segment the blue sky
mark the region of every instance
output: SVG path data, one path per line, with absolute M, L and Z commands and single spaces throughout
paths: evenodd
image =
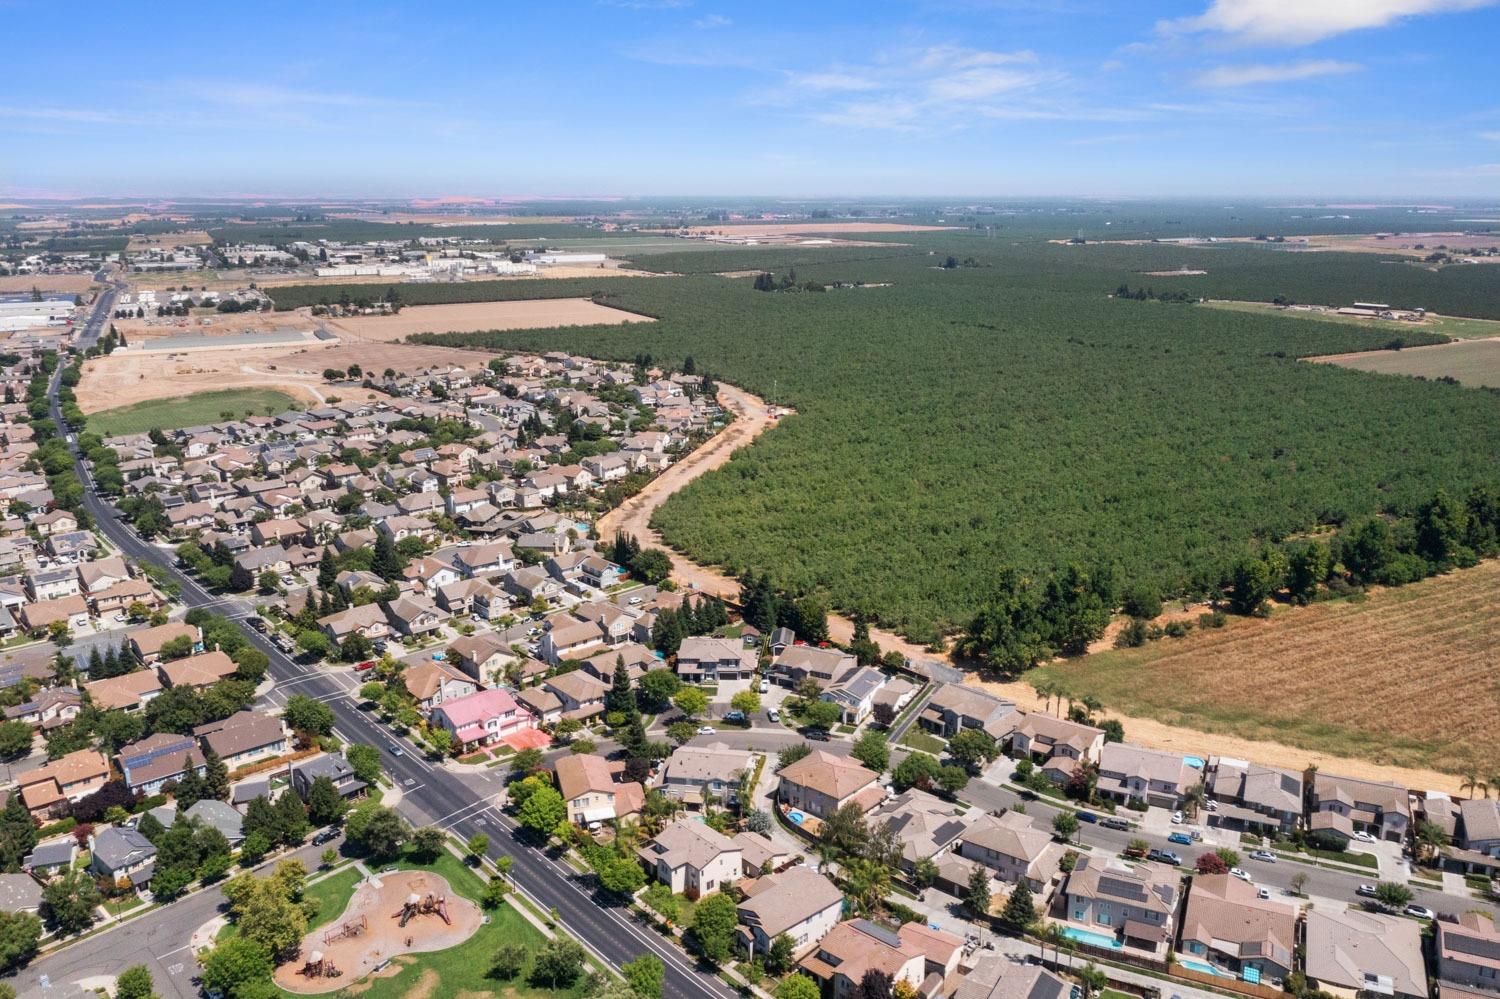
M 801 196 L 1024 195 L 1500 196 L 1500 0 L 932 0 L 805 3 L 638 0 L 520 3 L 81 4 L 0 0 L 8 37 L 6 85 L 0 93 L 0 191 L 10 195 L 527 196 L 768 194 Z

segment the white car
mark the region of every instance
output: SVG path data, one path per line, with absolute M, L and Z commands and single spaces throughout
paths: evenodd
M 711 735 L 716 734 L 716 729 L 711 726 L 702 726 L 697 729 L 697 735 Z
M 1433 920 L 1437 917 L 1432 909 L 1416 904 L 1410 904 L 1405 907 L 1404 911 L 1406 915 L 1422 919 Z
M 770 722 L 779 722 L 780 718 L 778 710 L 774 708 L 772 708 L 767 711 L 767 717 Z
M 760 693 L 765 694 L 770 692 L 770 681 L 767 679 L 761 679 L 758 688 Z
M 1178 810 L 1173 812 L 1171 819 L 1172 824 L 1182 824 L 1185 822 L 1184 813 L 1180 810 Z
M 1368 843 L 1373 843 L 1377 842 L 1376 838 L 1371 834 L 1363 831 L 1353 833 L 1353 838 L 1359 842 Z
M 1264 887 L 1260 887 L 1257 891 L 1257 898 L 1263 900 L 1268 900 L 1271 898 L 1271 894 L 1270 890 Z
M 1235 867 L 1229 871 L 1230 875 L 1248 883 L 1253 883 L 1251 875 L 1243 869 Z

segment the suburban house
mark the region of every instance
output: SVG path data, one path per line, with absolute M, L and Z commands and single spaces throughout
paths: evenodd
M 131 827 L 110 826 L 94 833 L 89 839 L 91 858 L 89 869 L 96 876 L 109 878 L 117 884 L 125 883 L 136 889 L 150 882 L 157 848 L 143 834 Z
M 1473 873 L 1487 873 L 1492 876 L 1500 870 L 1500 800 L 1484 799 L 1468 799 L 1460 803 L 1454 838 L 1455 847 L 1445 851 L 1450 860 L 1455 861 L 1466 871 Z
M 57 814 L 67 803 L 79 801 L 102 788 L 108 779 L 110 765 L 102 753 L 91 749 L 81 749 L 51 761 L 37 768 L 17 774 L 15 779 L 23 802 L 34 817 L 47 818 Z
M 1180 879 L 1175 869 L 1156 863 L 1130 863 L 1085 855 L 1080 857 L 1065 883 L 1065 915 L 1068 920 L 1094 931 L 1117 937 L 1126 945 L 1163 953 L 1172 938 L 1173 916 L 1177 907 Z
M 983 815 L 959 836 L 958 854 L 966 858 L 977 861 L 992 869 L 999 880 L 1013 885 L 1024 882 L 1032 893 L 1041 894 L 1058 874 L 1065 846 L 1055 841 L 1050 831 L 1039 828 L 1032 816 L 1008 810 L 1002 815 Z
M 1290 834 L 1301 819 L 1303 804 L 1303 782 L 1301 774 L 1230 758 L 1211 757 L 1209 761 L 1210 778 L 1207 785 L 1208 797 L 1218 806 L 1208 814 L 1208 825 L 1240 831 L 1264 834 Z
M 368 785 L 357 777 L 346 756 L 330 753 L 314 757 L 296 765 L 292 771 L 292 787 L 303 800 L 307 800 L 314 782 L 321 777 L 327 777 L 345 800 L 362 795 L 367 789 Z
M 739 833 L 732 837 L 737 846 L 741 849 L 744 875 L 748 878 L 756 878 L 770 874 L 787 864 L 791 857 L 790 851 L 764 834 L 746 831 Z
M 170 687 L 207 687 L 234 674 L 238 667 L 228 655 L 218 649 L 167 662 L 159 662 L 157 669 L 163 681 Z
M 289 750 L 289 734 L 280 717 L 252 710 L 244 710 L 221 720 L 196 727 L 193 734 L 216 753 L 230 771 L 282 755 Z
M 806 866 L 798 865 L 777 873 L 756 879 L 743 886 L 745 897 L 737 907 L 739 942 L 749 956 L 766 953 L 776 937 L 784 933 L 793 940 L 795 957 L 802 957 L 837 925 L 841 917 L 844 898 L 842 891 L 824 875 Z
M 1255 886 L 1228 873 L 1211 875 L 1199 874 L 1193 878 L 1182 920 L 1180 953 L 1254 983 L 1283 978 L 1293 970 L 1298 908 L 1284 901 L 1260 898 Z
M 1174 810 L 1181 807 L 1187 795 L 1203 781 L 1200 770 L 1188 764 L 1182 754 L 1146 748 L 1124 743 L 1105 743 L 1100 754 L 1098 768 L 1097 793 L 1121 804 L 1150 805 Z
M 673 894 L 684 894 L 693 900 L 732 885 L 740 879 L 743 869 L 741 850 L 735 842 L 702 822 L 684 818 L 669 824 L 646 845 L 638 849 L 637 855 L 656 879 L 671 888 Z
M 556 665 L 566 658 L 579 658 L 584 653 L 606 643 L 606 629 L 596 621 L 562 618 L 553 624 L 543 637 L 539 645 L 538 655 L 551 664 Z
M 129 633 L 129 643 L 137 659 L 147 666 L 153 665 L 160 657 L 162 647 L 174 639 L 186 637 L 192 641 L 194 650 L 202 650 L 202 639 L 200 630 L 197 626 L 175 621 L 158 626 L 143 629 Z
M 866 817 L 869 827 L 876 828 L 888 823 L 903 847 L 900 867 L 910 875 L 919 861 L 933 858 L 949 850 L 959 838 L 980 816 L 977 810 L 963 809 L 928 792 L 913 788 L 885 800 Z
M 220 832 L 233 847 L 237 847 L 244 841 L 243 826 L 243 817 L 235 808 L 224 802 L 212 799 L 201 799 L 186 810 L 185 814 L 188 819 L 213 828 Z
M 840 708 L 842 722 L 851 725 L 859 725 L 872 714 L 877 696 L 887 683 L 887 676 L 872 666 L 857 666 L 826 687 L 821 696 L 821 700 L 835 704 Z
M 402 674 L 402 682 L 415 701 L 419 711 L 425 715 L 440 704 L 475 693 L 479 688 L 469 675 L 444 661 L 428 658 L 407 668 Z
M 963 974 L 951 994 L 953 999 L 1074 999 L 1078 986 L 1039 965 L 1018 964 L 1008 955 L 985 953 L 977 957 L 972 968 Z
M 925 978 L 926 957 L 923 950 L 902 939 L 899 933 L 864 919 L 854 919 L 836 925 L 818 944 L 813 953 L 801 962 L 800 968 L 822 984 L 833 999 L 852 999 L 858 992 L 860 983 L 868 971 L 879 971 L 896 986 L 903 982 L 916 990 Z
M 1308 828 L 1310 832 L 1336 835 L 1347 840 L 1360 831 L 1397 843 L 1403 842 L 1412 823 L 1408 790 L 1398 784 L 1338 776 L 1320 771 L 1314 774 L 1308 801 Z
M 1104 743 L 1104 734 L 1101 729 L 1038 712 L 1030 712 L 1019 720 L 1011 738 L 1011 754 L 1019 758 L 1030 759 L 1044 770 L 1055 783 L 1064 783 L 1080 762 L 1098 762 Z
M 644 790 L 639 783 L 632 781 L 617 781 L 609 763 L 602 757 L 591 754 L 577 754 L 558 758 L 555 769 L 558 787 L 567 809 L 567 820 L 582 827 L 597 822 L 606 822 L 638 814 L 644 803 Z
M 483 632 L 470 636 L 464 636 L 454 640 L 448 650 L 454 660 L 454 664 L 478 684 L 491 682 L 495 674 L 517 658 L 507 642 L 496 632 Z
M 1419 923 L 1406 918 L 1350 908 L 1346 910 L 1314 907 L 1307 912 L 1305 922 L 1305 973 L 1308 987 L 1350 997 L 1376 995 L 1393 999 L 1426 999 L 1429 991 Z
M 689 804 L 702 805 L 706 791 L 722 804 L 730 804 L 737 797 L 741 775 L 752 772 L 752 755 L 749 751 L 729 749 L 721 743 L 707 746 L 684 745 L 677 748 L 665 762 L 659 789 L 667 796 Z
M 1440 991 L 1444 982 L 1493 993 L 1500 989 L 1500 935 L 1492 918 L 1486 913 L 1470 910 L 1459 915 L 1456 923 L 1440 919 L 1434 922 L 1434 952 Z
M 578 669 L 546 679 L 542 686 L 557 697 L 561 703 L 565 717 L 586 721 L 604 712 L 604 699 L 608 686 L 584 670 Z
M 697 636 L 684 638 L 677 659 L 677 673 L 684 682 L 699 682 L 748 678 L 754 675 L 758 666 L 758 657 L 754 651 L 744 648 L 743 643 L 737 640 Z
M 318 626 L 331 641 L 341 643 L 351 635 L 358 634 L 372 641 L 389 636 L 391 631 L 389 622 L 384 611 L 378 603 L 369 603 L 350 607 L 318 619 Z
M 963 729 L 980 729 L 1002 745 L 1009 739 L 1021 716 L 1014 703 L 978 687 L 961 683 L 947 682 L 939 685 L 917 718 L 917 723 L 924 729 L 944 738 L 951 738 Z
M 88 682 L 84 687 L 95 707 L 104 710 L 140 711 L 165 688 L 155 669 L 142 669 L 131 673 Z
M 791 809 L 796 809 L 825 819 L 847 803 L 855 802 L 866 812 L 883 799 L 885 792 L 879 781 L 879 775 L 849 758 L 838 756 L 823 750 L 815 750 L 807 756 L 780 770 L 778 796 L 781 803 Z
M 965 939 L 955 934 L 939 929 L 920 921 L 902 923 L 898 930 L 898 935 L 905 944 L 921 951 L 924 958 L 924 984 L 922 992 L 930 994 L 929 988 L 942 988 L 957 971 L 965 953 Z
M 775 682 L 790 687 L 796 687 L 805 679 L 812 678 L 820 689 L 826 689 L 857 665 L 855 657 L 840 650 L 832 648 L 826 649 L 804 645 L 794 645 L 786 647 L 771 663 L 770 675 Z
M 127 785 L 132 790 L 148 796 L 160 793 L 166 784 L 179 782 L 190 770 L 200 774 L 204 771 L 204 757 L 195 738 L 190 736 L 161 732 L 122 747 L 116 758 Z
M 0 877 L 0 910 L 9 913 L 21 913 L 38 914 L 42 904 L 42 888 L 38 881 L 27 873 L 2 873 Z
M 511 693 L 503 689 L 495 688 L 480 691 L 439 704 L 432 711 L 431 722 L 449 731 L 454 736 L 455 744 L 465 749 L 475 745 L 488 746 L 516 733 L 535 727 L 535 718 L 517 703 Z
M 431 601 L 424 596 L 403 596 L 386 604 L 386 613 L 393 627 L 402 634 L 411 637 L 418 637 L 435 631 L 442 625 L 443 615 Z
M 3 716 L 6 721 L 21 721 L 35 728 L 48 729 L 64 724 L 77 717 L 82 707 L 82 696 L 78 691 L 70 687 L 59 686 L 40 689 L 30 700 L 4 708 Z

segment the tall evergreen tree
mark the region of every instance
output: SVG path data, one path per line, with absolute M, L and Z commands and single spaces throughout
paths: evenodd
M 319 587 L 326 590 L 334 587 L 337 580 L 338 570 L 329 548 L 325 545 L 323 549 L 319 565 L 318 578 Z
M 372 571 L 388 582 L 398 580 L 402 574 L 403 565 L 394 543 L 387 533 L 377 532 L 374 554 L 371 567 Z
M 32 817 L 18 793 L 13 791 L 8 796 L 3 810 L 0 810 L 0 870 L 7 872 L 18 872 L 22 860 L 34 848 L 37 841 L 37 829 Z
M 637 699 L 622 656 L 618 654 L 612 677 L 612 684 L 606 695 L 605 702 L 606 710 L 610 712 L 620 712 L 628 716 L 634 716 L 638 710 Z
M 173 794 L 179 809 L 185 811 L 204 797 L 204 788 L 202 779 L 190 755 L 184 755 L 184 775 L 179 780 Z
M 227 801 L 229 794 L 229 777 L 227 767 L 219 755 L 210 746 L 205 746 L 204 752 L 205 768 L 201 784 L 201 798 L 219 801 Z

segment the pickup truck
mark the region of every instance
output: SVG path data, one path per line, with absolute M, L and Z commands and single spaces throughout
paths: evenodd
M 1148 852 L 1147 857 L 1150 860 L 1169 864 L 1173 866 L 1179 866 L 1181 863 L 1181 857 L 1176 853 L 1172 851 L 1158 848 L 1153 848 Z

